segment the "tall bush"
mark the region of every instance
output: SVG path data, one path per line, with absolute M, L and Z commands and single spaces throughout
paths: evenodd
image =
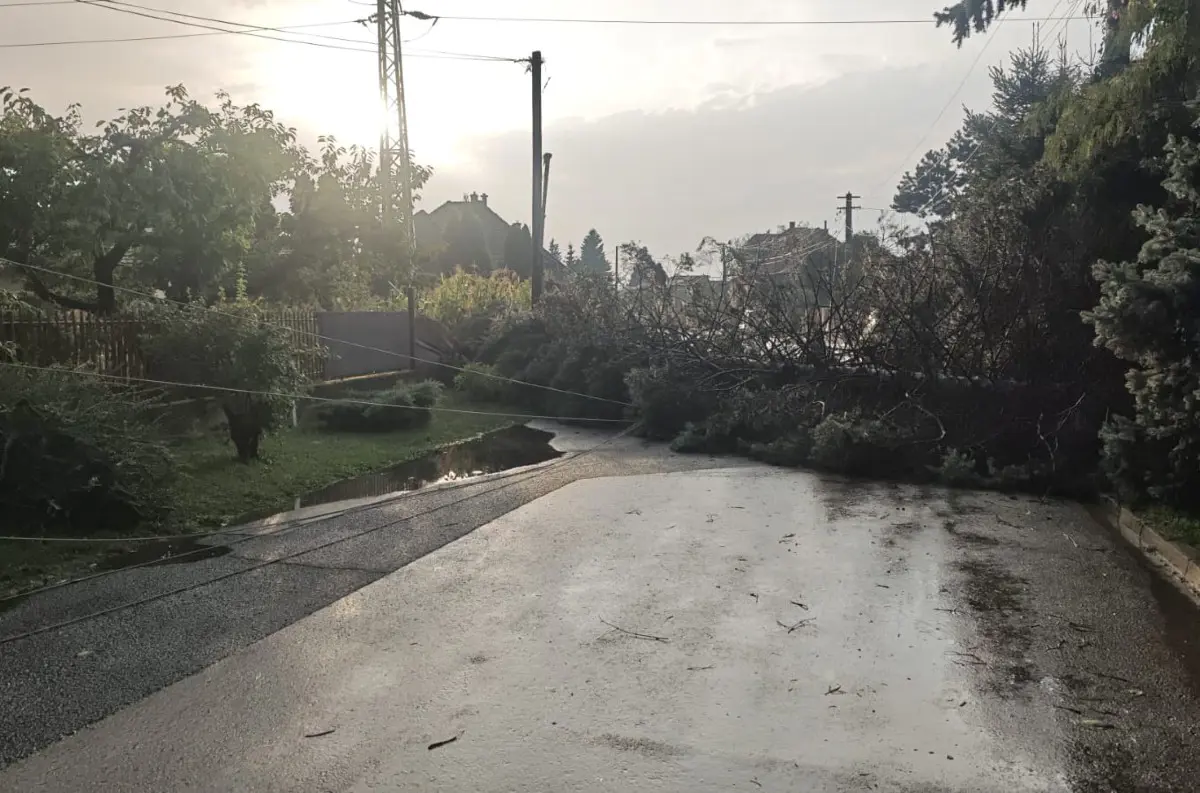
M 257 308 L 247 303 L 222 304 L 217 312 L 197 304 L 184 307 L 158 306 L 146 311 L 149 322 L 141 340 L 153 378 L 179 383 L 181 391 L 195 397 L 217 398 L 227 420 L 229 435 L 241 462 L 258 459 L 263 434 L 279 426 L 290 414 L 292 399 L 288 397 L 304 386 L 305 380 L 297 364 L 298 351 L 288 330 L 264 322 Z

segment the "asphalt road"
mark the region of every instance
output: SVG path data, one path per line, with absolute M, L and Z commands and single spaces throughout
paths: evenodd
M 1077 505 L 900 486 L 867 485 L 756 466 L 660 473 L 717 464 L 624 441 L 523 482 L 407 523 L 117 614 L 0 647 L 0 731 L 9 761 L 119 709 L 114 715 L 0 772 L 0 789 L 25 791 L 734 790 L 1158 793 L 1200 790 L 1198 617 L 1189 600 L 1151 571 Z M 308 547 L 501 484 L 497 479 L 466 490 L 434 492 L 326 523 L 314 536 L 267 537 L 195 565 L 136 571 L 141 594 Z M 0 636 L 129 597 L 131 583 L 116 575 L 91 592 L 29 602 L 0 619 Z

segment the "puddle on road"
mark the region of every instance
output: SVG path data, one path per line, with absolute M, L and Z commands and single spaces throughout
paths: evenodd
M 457 481 L 547 461 L 560 457 L 561 453 L 549 446 L 554 434 L 522 426 L 516 426 L 445 448 L 426 456 L 373 473 L 341 481 L 304 495 L 296 500 L 295 509 L 347 500 L 381 496 L 399 492 L 412 491 L 440 483 Z

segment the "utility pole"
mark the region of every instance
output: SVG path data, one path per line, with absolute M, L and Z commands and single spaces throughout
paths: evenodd
M 543 211 L 542 191 L 543 164 L 542 105 L 542 69 L 543 59 L 540 51 L 533 51 L 530 61 L 530 70 L 532 77 L 532 231 L 533 250 L 531 292 L 532 303 L 538 303 L 542 297 L 544 286 L 544 261 L 542 257 Z
M 848 192 L 843 196 L 838 196 L 844 200 L 844 205 L 841 210 L 845 213 L 846 243 L 851 245 L 854 233 L 853 214 L 854 211 L 863 207 L 853 205 L 854 200 L 861 197 L 852 194 L 852 192 Z
M 854 200 L 861 197 L 854 194 L 849 190 L 844 196 L 840 196 L 845 203 L 841 209 L 845 214 L 845 243 L 847 247 L 847 262 L 854 257 L 854 230 L 853 215 L 854 211 L 863 207 L 854 205 Z M 831 288 L 835 288 L 839 282 L 840 274 L 837 266 L 836 246 L 833 267 Z
M 406 292 L 408 307 L 409 355 L 410 369 L 417 368 L 416 345 L 416 296 L 414 284 L 417 251 L 414 218 L 412 165 L 408 134 L 400 26 L 402 11 L 399 0 L 376 0 L 376 14 L 378 41 L 378 71 L 383 119 L 380 141 L 379 162 L 379 178 L 382 204 L 381 213 L 384 230 L 391 230 L 397 223 L 405 238 L 405 256 L 411 272 Z M 398 177 L 402 201 L 399 207 L 394 206 L 394 181 Z

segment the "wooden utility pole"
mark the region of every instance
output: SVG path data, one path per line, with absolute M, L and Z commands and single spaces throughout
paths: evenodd
M 533 245 L 531 275 L 531 298 L 533 303 L 539 303 L 544 289 L 544 262 L 542 255 L 543 222 L 542 218 L 543 206 L 542 195 L 543 164 L 542 103 L 542 69 L 543 59 L 540 51 L 533 51 L 530 61 L 530 69 L 532 80 L 532 218 L 531 234 Z
M 418 361 L 416 355 L 416 296 L 414 284 L 417 252 L 414 215 L 412 165 L 408 134 L 400 26 L 402 11 L 399 0 L 377 0 L 378 71 L 383 119 L 380 142 L 379 175 L 381 198 L 381 219 L 385 230 L 391 230 L 398 221 L 405 238 L 405 254 L 410 271 L 406 294 L 408 307 L 409 357 L 410 369 L 416 369 Z M 394 205 L 394 178 L 400 180 L 401 202 L 399 208 Z M 395 164 L 399 165 L 398 174 L 394 174 Z

